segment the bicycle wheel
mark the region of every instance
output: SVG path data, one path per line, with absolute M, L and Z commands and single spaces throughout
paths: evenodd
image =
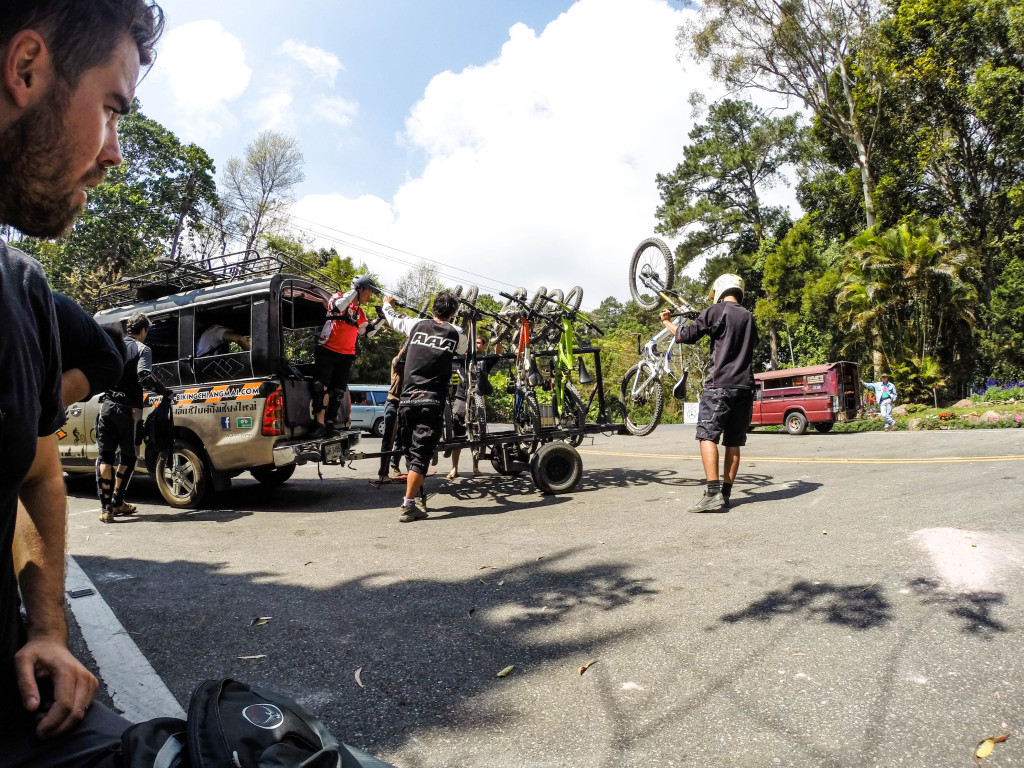
M 571 288 L 565 296 L 564 303 L 569 307 L 570 311 L 574 312 L 578 311 L 582 303 L 583 295 L 583 289 L 578 285 Z
M 564 293 L 559 289 L 555 288 L 547 291 L 547 297 L 555 302 L 562 303 L 564 299 Z M 552 302 L 545 302 L 550 305 Z M 555 305 L 551 305 L 552 307 Z
M 541 431 L 540 409 L 535 390 L 527 387 L 523 392 L 523 397 L 519 411 L 515 414 L 514 427 L 517 434 L 523 438 L 528 438 L 530 443 L 535 442 Z M 527 448 L 526 440 L 520 443 L 521 448 Z
M 538 310 L 543 310 L 543 306 L 547 304 L 543 297 L 547 294 L 547 288 L 543 285 L 539 287 L 530 300 L 528 304 L 531 309 Z
M 465 290 L 465 295 L 461 298 L 470 305 L 475 305 L 477 299 L 479 294 L 479 287 L 474 285 Z
M 521 305 L 511 299 L 507 299 L 499 311 L 500 314 L 507 314 L 511 311 L 521 308 Z M 517 299 L 525 302 L 528 293 L 526 288 L 522 287 L 518 287 L 512 291 L 511 295 Z
M 467 403 L 467 438 L 474 443 L 485 438 L 487 433 L 486 410 L 485 398 L 478 392 L 471 392 Z M 474 459 L 478 461 L 484 452 L 484 446 L 475 445 L 471 448 Z
M 632 298 L 644 310 L 656 310 L 662 302 L 657 290 L 670 290 L 674 281 L 674 265 L 671 252 L 666 244 L 658 238 L 648 238 L 639 244 L 632 256 L 629 269 L 629 287 Z
M 625 427 L 634 436 L 645 436 L 653 432 L 660 422 L 664 407 L 664 394 L 660 379 L 651 375 L 649 366 L 641 363 L 629 369 L 622 381 L 620 389 L 620 398 L 625 414 Z
M 571 385 L 565 384 L 562 412 L 559 416 L 559 426 L 563 429 L 582 429 L 586 424 L 586 414 L 581 397 Z M 564 438 L 564 442 L 568 443 L 574 447 L 579 446 L 582 442 L 584 435 L 580 433 Z

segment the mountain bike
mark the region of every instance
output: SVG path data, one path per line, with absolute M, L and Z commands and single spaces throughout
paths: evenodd
M 550 379 L 543 386 L 552 392 L 556 425 L 562 429 L 582 429 L 586 424 L 588 412 L 579 393 L 572 384 L 572 378 L 575 368 L 575 324 L 580 323 L 602 336 L 604 331 L 581 316 L 579 309 L 582 299 L 582 288 L 575 285 L 564 298 L 562 292 L 556 289 L 545 296 L 545 302 L 559 307 L 557 312 L 543 315 L 548 321 L 540 333 L 555 345 L 555 354 L 552 360 Z M 582 444 L 583 433 L 575 433 L 563 439 L 574 447 Z
M 683 365 L 682 354 L 671 331 L 664 328 L 638 350 L 641 360 L 626 372 L 620 386 L 620 396 L 626 429 L 633 435 L 642 436 L 650 434 L 659 425 L 664 409 L 664 395 L 663 378 L 668 377 L 674 381 L 673 396 L 685 400 L 688 369 Z M 640 243 L 632 255 L 629 270 L 629 288 L 633 299 L 642 309 L 657 310 L 664 301 L 674 308 L 673 317 L 692 320 L 698 313 L 688 302 L 671 289 L 674 279 L 674 265 L 672 255 L 667 245 L 658 238 L 649 238 Z M 658 345 L 669 342 L 663 354 Z

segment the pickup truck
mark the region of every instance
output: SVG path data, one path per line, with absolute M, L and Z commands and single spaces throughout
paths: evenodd
M 152 475 L 165 501 L 175 508 L 200 508 L 211 492 L 229 489 L 232 478 L 248 471 L 258 482 L 274 486 L 288 481 L 298 465 L 308 462 L 340 463 L 360 440 L 357 428 L 319 437 L 312 409 L 313 383 L 311 375 L 315 339 L 326 318 L 326 303 L 332 292 L 307 278 L 280 273 L 173 292 L 181 282 L 132 283 L 135 301 L 95 314 L 100 325 L 122 325 L 133 312 L 145 312 L 153 323 L 144 342 L 153 350 L 153 374 L 174 393 L 174 445 L 169 455 L 149 456 L 142 446 L 136 471 Z M 98 454 L 95 438 L 95 422 L 100 402 L 99 397 L 67 408 L 67 423 L 58 435 L 62 465 L 70 477 L 92 474 Z M 216 324 L 250 339 L 250 351 L 232 342 L 224 345 L 197 356 L 197 343 L 205 331 Z M 159 395 L 148 393 L 143 418 L 160 400 Z

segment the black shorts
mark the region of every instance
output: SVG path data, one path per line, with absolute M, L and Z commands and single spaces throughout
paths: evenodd
M 321 346 L 317 346 L 315 352 L 315 361 L 312 374 L 314 378 L 329 389 L 342 391 L 347 390 L 350 373 L 356 354 L 344 354 L 338 353 Z
M 727 447 L 739 447 L 745 445 L 747 432 L 751 424 L 753 400 L 753 391 L 748 389 L 716 388 L 705 388 L 699 406 L 696 440 L 707 440 L 718 443 L 720 438 L 723 445 Z
M 102 404 L 96 422 L 96 440 L 100 463 L 114 464 L 118 453 L 120 454 L 120 464 L 133 464 L 137 456 L 136 443 L 136 421 L 133 410 L 130 406 L 119 404 L 106 399 Z
M 443 406 L 436 404 L 432 405 L 402 405 L 399 411 L 399 421 L 402 444 L 407 452 L 410 472 L 426 473 L 443 433 Z

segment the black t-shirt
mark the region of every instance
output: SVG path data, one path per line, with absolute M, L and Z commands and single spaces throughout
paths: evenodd
M 753 352 L 758 342 L 756 327 L 751 313 L 736 302 L 721 301 L 705 309 L 691 324 L 678 328 L 677 341 L 684 343 L 694 343 L 707 334 L 711 340 L 711 368 L 706 381 L 707 386 L 713 388 L 728 388 L 753 389 L 754 383 L 751 365 Z
M 458 346 L 460 337 L 458 330 L 449 323 L 425 319 L 414 325 L 409 336 L 401 399 L 401 404 L 444 404 L 451 378 L 453 358 Z
M 55 310 L 48 285 L 39 264 L 0 241 L 0 357 L 0 717 L 6 707 L 17 706 L 18 696 L 13 670 L 13 656 L 24 640 L 20 626 L 19 607 L 12 552 L 19 489 L 35 457 L 37 437 L 53 434 L 65 422 L 61 401 L 61 362 Z
M 90 397 L 115 385 L 121 377 L 124 363 L 121 352 L 114 344 L 113 340 L 85 310 L 70 298 L 58 292 L 52 292 L 59 331 L 62 370 L 80 369 L 90 384 Z

